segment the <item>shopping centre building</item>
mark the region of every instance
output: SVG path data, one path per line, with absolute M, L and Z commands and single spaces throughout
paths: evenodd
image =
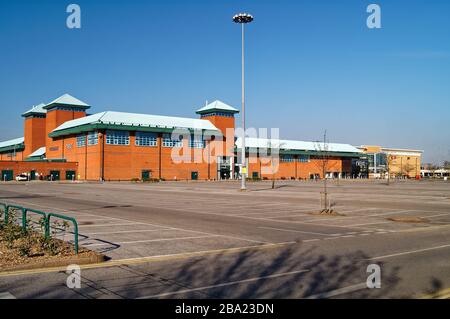
M 237 109 L 219 101 L 208 104 L 196 111 L 198 118 L 189 118 L 107 111 L 88 115 L 87 111 L 91 106 L 70 95 L 66 94 L 49 103 L 36 105 L 21 115 L 24 119 L 24 137 L 0 142 L 0 170 L 4 181 L 12 180 L 17 174 L 26 174 L 30 179 L 71 180 L 146 180 L 150 179 L 177 180 L 215 180 L 240 178 L 242 170 L 240 165 L 241 141 L 235 129 L 235 115 L 239 113 Z M 369 176 L 369 160 L 373 150 L 362 147 L 358 148 L 348 144 L 324 143 L 248 137 L 246 141 L 247 165 L 243 172 L 250 178 L 259 179 L 271 178 L 286 179 L 339 178 L 363 178 Z M 420 169 L 420 156 L 417 163 Z

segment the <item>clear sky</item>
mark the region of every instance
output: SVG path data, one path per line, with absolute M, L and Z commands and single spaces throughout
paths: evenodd
M 196 117 L 194 110 L 217 98 L 240 109 L 240 28 L 230 20 L 236 12 L 249 11 L 256 19 L 247 29 L 247 125 L 254 127 L 279 127 L 282 139 L 319 140 L 326 128 L 331 141 L 356 145 L 367 144 L 419 149 L 425 150 L 425 161 L 441 162 L 450 158 L 450 0 L 401 0 L 377 1 L 382 10 L 382 30 L 368 30 L 366 8 L 374 0 L 279 0 L 203 0 L 69 0 L 0 0 L 0 140 L 23 136 L 23 124 L 19 114 L 36 104 L 49 101 L 67 92 L 93 106 L 91 112 L 110 110 L 190 117 Z M 79 4 L 82 12 L 82 27 L 79 31 L 66 28 L 66 6 L 71 3 Z

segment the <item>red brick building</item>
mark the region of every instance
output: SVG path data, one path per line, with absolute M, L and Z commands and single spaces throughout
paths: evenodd
M 91 106 L 71 96 L 66 94 L 51 102 L 38 105 L 23 114 L 24 120 L 24 137 L 0 143 L 0 171 L 2 171 L 2 180 L 9 180 L 18 174 L 27 173 L 31 178 L 97 180 L 109 180 L 154 179 L 177 180 L 195 179 L 210 180 L 239 178 L 239 150 L 240 140 L 235 138 L 235 115 L 240 111 L 217 100 L 196 111 L 200 118 L 188 118 L 106 111 L 89 115 L 86 112 Z M 295 141 L 271 141 L 249 137 L 246 143 L 248 156 L 248 177 L 255 178 L 303 179 L 322 177 L 324 172 L 331 178 L 355 175 L 354 162 L 362 156 L 360 151 L 348 144 L 329 144 L 326 153 L 318 143 Z M 325 170 L 322 164 L 325 160 L 327 164 Z

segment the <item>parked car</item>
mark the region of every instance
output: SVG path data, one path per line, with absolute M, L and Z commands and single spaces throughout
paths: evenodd
M 20 174 L 16 176 L 16 181 L 28 181 L 28 176 L 25 174 Z

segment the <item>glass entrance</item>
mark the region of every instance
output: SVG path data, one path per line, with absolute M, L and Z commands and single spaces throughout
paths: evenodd
M 218 157 L 217 160 L 217 171 L 218 179 L 221 180 L 227 180 L 232 178 L 232 157 Z

